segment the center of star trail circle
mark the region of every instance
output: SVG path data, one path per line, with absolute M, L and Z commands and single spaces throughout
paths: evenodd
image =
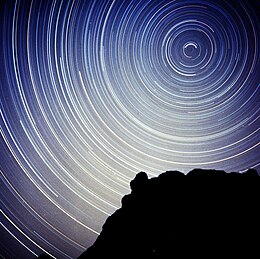
M 197 43 L 193 42 L 190 42 L 186 43 L 183 47 L 183 53 L 185 56 L 185 57 L 193 59 L 197 57 L 198 57 L 199 53 L 199 49 Z

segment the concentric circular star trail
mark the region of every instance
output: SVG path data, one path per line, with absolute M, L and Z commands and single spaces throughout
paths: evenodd
M 1 172 L 0 201 L 0 254 L 8 258 L 32 258 L 44 252 L 59 258 L 75 258 L 95 241 L 106 218 L 119 207 L 122 196 L 129 192 L 129 181 L 140 171 L 146 171 L 151 177 L 171 169 L 186 172 L 194 168 L 211 168 L 232 171 L 243 171 L 249 168 L 259 169 L 260 160 L 259 129 L 260 102 L 259 87 L 260 78 L 259 1 L 189 0 L 163 1 L 140 0 L 68 1 L 11 0 L 2 2 L 0 6 L 1 16 L 0 90 L 1 144 L 0 168 Z

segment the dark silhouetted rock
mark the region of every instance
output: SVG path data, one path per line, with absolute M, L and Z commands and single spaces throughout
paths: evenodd
M 134 179 L 130 183 L 130 185 L 132 192 L 137 192 L 142 190 L 146 184 L 147 182 L 148 184 L 148 177 L 146 173 L 145 172 L 142 172 L 138 173 Z
M 260 244 L 259 204 L 260 178 L 255 170 L 251 169 L 244 173 L 227 173 L 223 171 L 195 169 L 186 175 L 177 171 L 171 171 L 163 173 L 158 177 L 149 179 L 144 172 L 139 173 L 130 184 L 132 190 L 131 194 L 124 196 L 122 200 L 122 207 L 107 219 L 100 234 L 95 243 L 82 254 L 78 259 L 107 258 L 239 258 L 260 258 L 259 248 Z

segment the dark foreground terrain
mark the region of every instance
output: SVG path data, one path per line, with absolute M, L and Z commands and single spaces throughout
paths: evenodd
M 148 179 L 146 173 L 142 172 L 136 175 L 135 179 L 131 181 L 131 194 L 124 196 L 122 200 L 122 207 L 107 219 L 100 235 L 94 244 L 81 255 L 78 259 L 107 258 L 260 258 L 260 223 L 259 210 L 260 178 L 255 170 L 251 169 L 242 174 L 236 173 L 227 173 L 223 171 L 195 169 L 186 175 L 176 171 L 166 172 L 155 178 Z

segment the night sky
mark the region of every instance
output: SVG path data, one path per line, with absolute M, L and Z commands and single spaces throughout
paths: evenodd
M 250 168 L 260 169 L 260 120 L 260 94 L 259 90 L 260 74 L 260 42 L 259 1 L 215 1 L 196 1 L 186 0 L 166 1 L 146 0 L 38 1 L 21 1 L 7 0 L 0 3 L 0 154 L 0 255 L 10 258 L 32 258 L 45 252 L 59 258 L 75 258 L 95 241 L 107 217 L 120 207 L 121 197 L 130 192 L 129 183 L 139 171 L 145 171 L 150 178 L 168 170 L 179 170 L 186 173 L 193 168 L 210 168 L 242 172 Z

